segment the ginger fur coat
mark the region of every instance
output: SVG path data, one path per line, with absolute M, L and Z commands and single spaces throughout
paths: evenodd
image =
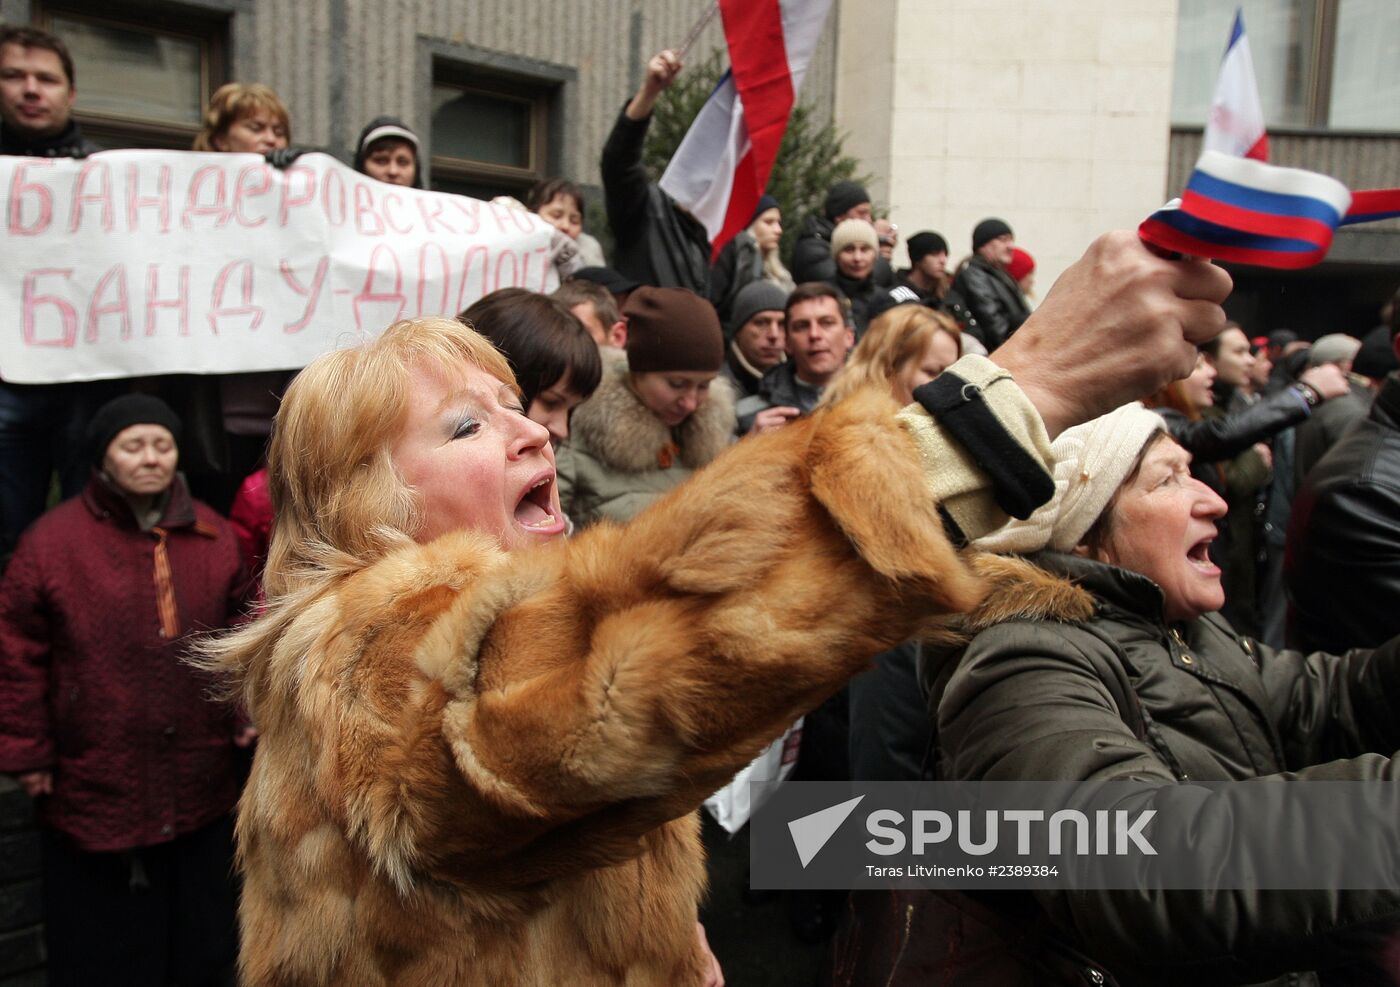
M 914 451 L 887 395 L 867 392 L 774 433 L 743 441 L 625 526 L 603 523 L 566 543 L 507 555 L 481 535 L 463 532 L 399 549 L 330 584 L 309 606 L 275 609 L 250 631 L 257 643 L 227 656 L 262 735 L 237 822 L 243 890 L 241 976 L 244 987 L 448 987 L 687 987 L 703 981 L 695 924 L 705 877 L 695 809 L 799 715 L 817 705 L 882 650 L 979 601 L 983 586 L 947 540 Z

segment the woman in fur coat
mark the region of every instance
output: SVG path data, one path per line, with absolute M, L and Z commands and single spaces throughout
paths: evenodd
M 593 397 L 574 411 L 571 444 L 559 453 L 560 498 L 565 513 L 576 525 L 586 526 L 603 518 L 624 522 L 708 463 L 729 445 L 735 426 L 735 401 L 730 383 L 717 376 L 726 356 L 723 333 L 712 305 L 686 289 L 645 287 L 631 293 L 625 311 L 628 322 L 626 350 L 605 349 L 603 379 Z
M 205 647 L 206 661 L 235 675 L 262 739 L 238 812 L 243 985 L 699 987 L 711 972 L 695 927 L 704 874 L 695 809 L 803 711 L 820 703 L 878 652 L 977 602 L 982 591 L 944 532 L 980 537 L 1005 519 L 998 505 L 1034 504 L 1048 482 L 1049 435 L 1130 387 L 1153 388 L 1179 365 L 1183 342 L 1218 324 L 1226 279 L 1151 256 L 1127 233 L 1101 240 L 1040 308 L 1043 332 L 1022 332 L 997 362 L 967 356 L 929 386 L 933 406 L 970 393 L 989 414 L 974 428 L 872 391 L 734 447 L 625 525 L 600 524 L 565 542 L 548 431 L 525 416 L 507 364 L 486 340 L 452 319 L 399 322 L 366 346 L 325 354 L 300 373 L 281 406 L 268 461 L 277 519 L 265 575 L 267 608 L 257 621 Z M 1120 310 L 1086 327 L 1082 314 L 1115 300 L 1147 315 L 1131 336 L 1115 332 Z M 1018 462 L 991 477 L 971 465 L 994 448 Z

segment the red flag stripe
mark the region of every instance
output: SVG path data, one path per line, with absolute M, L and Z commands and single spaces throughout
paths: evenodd
M 1240 231 L 1305 240 L 1325 248 L 1333 238 L 1333 229 L 1325 223 L 1304 217 L 1290 217 L 1248 209 L 1203 196 L 1188 189 L 1182 195 L 1182 209 L 1192 216 Z
M 1302 269 L 1318 263 L 1326 256 L 1327 247 L 1303 253 L 1289 253 L 1232 246 L 1200 240 L 1187 235 L 1160 221 L 1150 218 L 1140 225 L 1139 234 L 1142 239 L 1162 249 L 1192 256 L 1285 269 Z
M 742 159 L 736 173 L 721 234 L 713 240 L 718 249 L 747 224 L 771 174 L 795 98 L 787 52 L 780 0 L 719 0 L 732 71 L 743 112 L 751 150 Z

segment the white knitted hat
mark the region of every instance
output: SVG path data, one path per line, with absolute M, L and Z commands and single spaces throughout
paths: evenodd
M 831 238 L 832 256 L 836 257 L 847 244 L 854 242 L 865 242 L 873 249 L 878 249 L 878 237 L 873 225 L 865 220 L 853 218 L 841 221 L 834 229 Z
M 974 542 L 977 549 L 1003 554 L 1028 554 L 1048 548 L 1067 553 L 1080 543 L 1128 476 L 1145 444 L 1166 425 L 1159 415 L 1136 402 L 1063 432 L 1053 443 L 1055 494 L 1026 520 L 1015 520 Z

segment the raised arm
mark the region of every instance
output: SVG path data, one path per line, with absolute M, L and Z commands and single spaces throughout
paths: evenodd
M 673 82 L 683 66 L 673 51 L 666 50 L 659 53 L 648 62 L 642 84 L 619 116 L 603 148 L 600 165 L 606 210 L 610 227 L 619 239 L 629 239 L 638 222 L 638 217 L 645 207 L 650 181 L 642 161 L 643 146 L 656 100 Z

